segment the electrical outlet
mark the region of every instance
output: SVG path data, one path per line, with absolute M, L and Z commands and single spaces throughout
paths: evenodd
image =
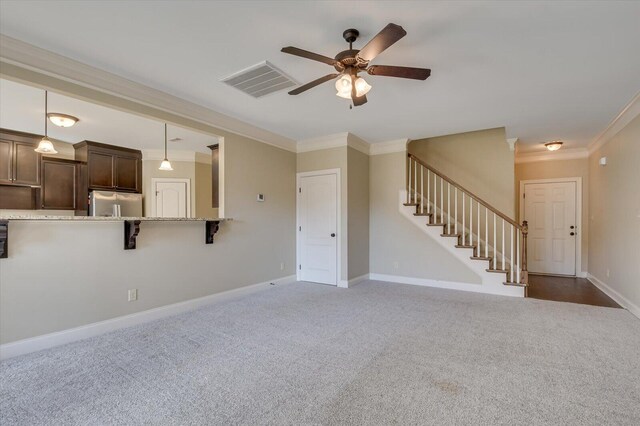
M 138 296 L 137 293 L 137 289 L 131 289 L 129 290 L 128 291 L 128 300 L 129 302 L 134 301 L 136 301 Z
M 282 272 L 285 268 L 285 264 L 283 261 L 280 265 L 280 269 Z
M 396 271 L 399 267 L 399 263 L 398 261 L 394 261 L 393 266 L 395 270 L 396 268 Z

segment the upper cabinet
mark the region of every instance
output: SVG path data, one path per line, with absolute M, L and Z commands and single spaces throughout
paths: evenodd
M 40 201 L 40 209 L 70 210 L 75 210 L 79 207 L 77 201 L 78 191 L 77 185 L 79 180 L 78 176 L 81 163 L 71 160 L 43 157 L 42 162 L 42 187 Z
M 142 193 L 142 151 L 89 141 L 84 141 L 74 145 L 76 160 L 86 161 L 86 175 L 88 190 L 109 190 Z
M 41 155 L 34 151 L 39 141 L 42 137 L 37 135 L 0 129 L 0 184 L 26 186 L 40 186 L 41 182 L 41 166 L 40 168 Z

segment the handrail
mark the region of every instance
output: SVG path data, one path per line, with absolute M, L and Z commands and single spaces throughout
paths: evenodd
M 489 209 L 495 214 L 500 217 L 514 226 L 519 230 L 523 227 L 502 213 L 496 208 L 479 197 L 472 192 L 468 190 L 461 185 L 449 178 L 447 176 L 428 165 L 414 155 L 408 152 L 408 157 L 412 159 L 441 178 L 458 188 L 460 190 L 469 195 L 484 206 Z

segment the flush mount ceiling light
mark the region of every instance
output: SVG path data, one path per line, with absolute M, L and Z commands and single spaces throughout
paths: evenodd
M 406 31 L 399 25 L 390 23 L 384 28 L 360 50 L 354 49 L 352 44 L 359 37 L 359 31 L 353 28 L 343 31 L 343 38 L 349 45 L 349 49 L 340 52 L 333 58 L 290 46 L 282 48 L 282 52 L 327 64 L 333 66 L 337 72 L 326 75 L 299 87 L 289 92 L 290 95 L 297 95 L 328 81 L 338 78 L 336 84 L 337 96 L 352 100 L 354 106 L 361 106 L 367 102 L 366 94 L 372 87 L 363 79 L 358 77 L 358 73 L 365 72 L 373 76 L 381 76 L 402 78 L 418 80 L 426 80 L 430 75 L 430 69 L 397 66 L 377 65 L 370 65 L 371 61 L 384 51 L 406 35 Z
M 173 169 L 167 155 L 167 125 L 165 122 L 164 127 L 165 134 L 164 143 L 164 159 L 161 163 L 159 170 L 166 171 L 172 171 Z
M 60 127 L 71 127 L 80 120 L 78 118 L 70 115 L 59 113 L 48 113 L 47 116 L 52 123 Z
M 564 142 L 558 141 L 555 141 L 551 142 L 545 143 L 545 147 L 550 151 L 556 151 L 560 149 L 562 147 L 563 143 Z
M 47 135 L 48 125 L 47 111 L 48 107 L 48 93 L 45 89 L 45 135 L 39 143 L 35 151 L 42 154 L 55 154 L 59 153 L 55 150 L 53 143 L 49 140 Z

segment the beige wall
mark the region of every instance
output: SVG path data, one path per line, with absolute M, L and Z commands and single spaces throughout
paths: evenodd
M 350 147 L 347 150 L 348 176 L 348 278 L 352 279 L 369 273 L 369 191 L 369 156 Z
M 514 162 L 514 155 L 506 141 L 505 128 L 490 129 L 411 141 L 408 146 L 408 150 L 426 163 L 486 201 L 511 218 L 515 219 Z
M 340 219 L 341 221 L 340 238 L 341 260 L 341 267 L 340 280 L 349 280 L 348 265 L 348 172 L 347 168 L 348 164 L 347 151 L 348 147 L 344 146 L 335 148 L 299 153 L 297 156 L 297 173 L 304 172 L 337 168 L 340 169 L 341 209 Z
M 370 269 L 372 273 L 469 283 L 481 283 L 480 278 L 464 264 L 450 254 L 428 235 L 420 231 L 399 212 L 399 191 L 405 188 L 405 152 L 370 156 Z
M 525 180 L 548 179 L 578 177 L 582 178 L 582 219 L 581 242 L 581 265 L 582 271 L 576 271 L 579 273 L 588 271 L 589 229 L 589 170 L 588 159 L 540 161 L 534 162 L 520 163 L 515 165 L 517 199 L 520 200 L 522 196 L 520 192 L 520 182 Z M 518 223 L 520 220 L 519 201 L 517 207 Z
M 605 145 L 591 154 L 589 160 L 589 223 L 590 227 L 589 246 L 589 273 L 612 289 L 628 301 L 627 305 L 634 304 L 636 315 L 640 312 L 640 116 L 637 116 Z M 607 157 L 607 165 L 603 167 L 598 164 L 601 157 Z
M 195 204 L 196 208 L 195 213 L 195 217 L 218 217 L 218 208 L 212 207 L 212 180 L 211 159 L 211 155 L 209 155 L 204 158 L 205 154 L 196 153 L 195 174 Z
M 30 71 L 18 71 L 11 67 L 12 75 L 70 95 L 166 121 L 224 138 L 224 186 L 226 215 L 235 219 L 222 225 L 213 245 L 204 245 L 204 223 L 142 223 L 137 250 L 122 250 L 122 223 L 10 222 L 9 258 L 0 260 L 0 344 L 66 329 L 291 275 L 295 274 L 295 186 L 296 154 L 173 114 Z M 139 301 L 127 303 L 127 289 L 138 288 Z M 265 193 L 267 202 L 256 203 L 256 193 Z

